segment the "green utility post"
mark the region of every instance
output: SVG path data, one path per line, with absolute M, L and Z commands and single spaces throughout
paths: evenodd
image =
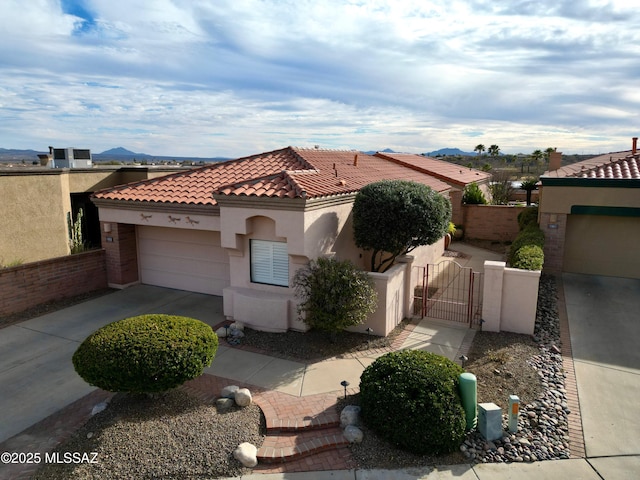
M 475 375 L 471 373 L 465 372 L 460 375 L 459 379 L 462 404 L 466 417 L 466 430 L 470 431 L 476 428 L 477 424 L 477 380 Z

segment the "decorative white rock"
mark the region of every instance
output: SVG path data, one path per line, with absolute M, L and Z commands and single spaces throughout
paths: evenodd
M 357 427 L 353 425 L 347 425 L 344 431 L 344 437 L 351 443 L 361 443 L 364 435 L 362 431 Z
M 92 410 L 91 414 L 92 416 L 103 411 L 107 408 L 107 402 L 102 402 L 100 403 L 95 405 Z
M 243 323 L 241 322 L 237 322 L 237 321 L 233 323 L 230 326 L 231 329 L 243 331 L 245 327 Z
M 227 329 L 223 327 L 220 327 L 215 331 L 216 335 L 220 338 L 225 338 L 227 335 Z
M 245 388 L 241 388 L 235 392 L 235 400 L 236 404 L 242 407 L 245 407 L 250 405 L 252 401 L 252 396 L 249 390 Z
M 221 392 L 221 397 L 234 399 L 235 397 L 235 393 L 240 387 L 236 385 L 230 385 L 225 387 L 224 387 Z
M 258 463 L 257 456 L 257 448 L 253 445 L 247 442 L 244 442 L 235 449 L 233 453 L 234 458 L 241 462 L 243 466 L 251 468 L 255 467 Z
M 341 427 L 344 428 L 350 425 L 356 425 L 359 423 L 359 419 L 361 407 L 356 405 L 348 405 L 341 411 L 340 417 Z

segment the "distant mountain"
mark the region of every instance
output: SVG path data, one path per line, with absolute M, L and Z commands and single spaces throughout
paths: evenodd
M 122 147 L 117 147 L 104 151 L 96 155 L 107 156 L 127 156 L 146 157 L 151 155 L 143 153 L 139 153 L 133 152 Z
M 438 150 L 426 153 L 426 155 L 433 157 L 440 155 L 441 156 L 453 156 L 457 155 L 466 156 L 477 156 L 477 152 L 465 152 L 457 148 L 443 148 Z
M 387 148 L 383 150 L 375 150 L 363 152 L 364 153 L 369 155 L 373 155 L 378 152 L 383 153 L 398 153 L 393 150 L 389 148 Z

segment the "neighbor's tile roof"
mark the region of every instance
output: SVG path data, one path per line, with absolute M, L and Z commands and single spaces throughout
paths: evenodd
M 415 154 L 391 153 L 384 153 L 378 152 L 376 155 L 422 171 L 451 184 L 462 186 L 475 182 L 481 183 L 490 179 L 492 174 L 480 170 L 464 167 L 457 164 L 433 158 Z
M 606 179 L 640 179 L 640 156 L 637 152 L 634 156 L 631 151 L 624 151 L 611 153 L 595 157 L 579 162 L 564 166 L 557 170 L 544 172 L 543 177 L 560 178 L 583 178 Z
M 288 198 L 311 198 L 356 192 L 367 184 L 384 179 L 405 179 L 425 184 L 440 192 L 449 190 L 449 185 L 416 168 L 376 156 L 367 155 L 359 152 L 310 149 L 288 147 L 283 149 L 225 162 L 208 165 L 200 168 L 103 190 L 95 193 L 93 198 L 116 200 L 150 202 L 166 202 L 187 204 L 214 205 L 216 201 L 212 194 L 236 196 L 254 196 Z

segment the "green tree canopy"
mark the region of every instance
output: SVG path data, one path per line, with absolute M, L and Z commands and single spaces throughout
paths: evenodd
M 354 236 L 357 247 L 372 251 L 371 270 L 384 272 L 394 264 L 397 257 L 406 254 L 421 245 L 431 245 L 445 235 L 451 218 L 451 205 L 448 199 L 423 184 L 401 180 L 386 180 L 367 185 L 359 191 L 354 202 L 353 215 Z

